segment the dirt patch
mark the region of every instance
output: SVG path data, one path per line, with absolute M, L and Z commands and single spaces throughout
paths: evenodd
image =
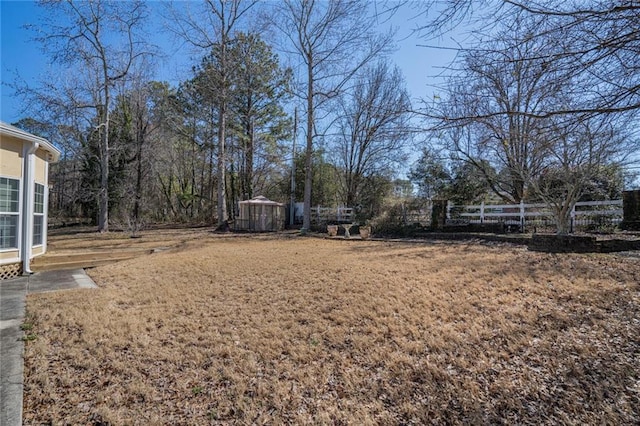
M 442 242 L 415 244 L 355 241 L 350 243 L 306 238 L 241 237 L 225 238 L 212 235 L 185 242 L 179 249 L 103 266 L 89 272 L 101 289 L 29 296 L 28 319 L 36 339 L 26 344 L 24 424 L 252 424 L 498 424 L 633 424 L 640 415 L 640 259 L 602 254 L 562 255 L 529 252 L 523 247 Z

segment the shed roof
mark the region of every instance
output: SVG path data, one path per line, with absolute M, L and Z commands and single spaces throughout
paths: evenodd
M 261 195 L 253 198 L 252 199 L 239 202 L 239 204 L 250 204 L 267 205 L 284 206 L 284 204 L 280 203 L 270 200 L 265 197 Z
M 57 148 L 44 138 L 34 135 L 9 124 L 2 121 L 0 121 L 0 134 L 15 137 L 21 140 L 38 143 L 40 147 L 51 155 L 51 162 L 58 162 L 61 152 Z

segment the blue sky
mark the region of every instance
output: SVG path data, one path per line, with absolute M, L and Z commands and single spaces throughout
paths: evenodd
M 22 25 L 29 23 L 31 18 L 36 18 L 38 10 L 34 3 L 21 1 L 4 1 L 0 1 L 0 42 L 1 66 L 0 73 L 2 81 L 2 96 L 0 118 L 4 121 L 9 123 L 21 118 L 19 111 L 21 102 L 12 95 L 13 90 L 6 86 L 18 77 L 30 82 L 34 81 L 40 70 L 45 68 L 46 63 L 45 59 L 34 44 L 29 41 L 30 35 L 26 30 L 21 28 Z
M 21 79 L 31 85 L 36 85 L 41 78 L 45 78 L 48 71 L 48 58 L 42 53 L 38 44 L 32 40 L 34 33 L 24 28 L 25 24 L 38 24 L 44 17 L 42 11 L 33 1 L 10 1 L 2 0 L 0 4 L 1 26 L 1 58 L 2 96 L 0 114 L 0 120 L 11 123 L 29 114 L 21 114 L 22 104 L 7 84 Z M 408 89 L 414 99 L 426 98 L 431 99 L 436 90 L 432 87 L 439 79 L 429 77 L 439 73 L 439 68 L 449 63 L 452 58 L 452 52 L 416 46 L 422 42 L 411 31 L 416 21 L 411 19 L 416 13 L 410 9 L 403 9 L 392 19 L 392 25 L 398 27 L 397 44 L 398 49 L 392 59 L 402 70 L 405 76 Z M 166 57 L 159 65 L 155 79 L 166 81 L 175 84 L 190 77 L 189 72 L 191 65 L 195 63 L 187 49 L 178 49 L 172 39 L 160 28 L 149 29 L 154 36 L 152 42 L 160 46 Z M 156 2 L 153 9 L 157 12 L 161 3 Z
M 0 32 L 1 50 L 0 73 L 2 82 L 1 91 L 0 120 L 11 123 L 28 116 L 28 112 L 22 114 L 22 100 L 15 96 L 8 84 L 20 79 L 31 85 L 36 85 L 40 79 L 47 78 L 47 72 L 51 72 L 47 62 L 48 58 L 42 53 L 38 44 L 32 40 L 34 33 L 24 28 L 25 24 L 37 24 L 45 19 L 42 10 L 33 1 L 12 1 L 0 0 Z M 434 77 L 441 73 L 441 67 L 448 65 L 453 60 L 454 52 L 450 50 L 420 47 L 425 42 L 412 33 L 412 29 L 419 23 L 421 19 L 413 19 L 416 12 L 409 8 L 403 8 L 393 18 L 390 24 L 398 28 L 397 41 L 397 50 L 391 58 L 402 70 L 406 79 L 407 87 L 417 107 L 420 99 L 431 101 L 437 92 L 435 86 L 441 83 L 443 79 Z M 188 49 L 179 47 L 161 27 L 162 18 L 159 13 L 162 5 L 158 0 L 152 4 L 152 12 L 156 13 L 155 28 L 150 28 L 148 33 L 153 34 L 152 42 L 160 47 L 165 56 L 158 65 L 155 79 L 169 82 L 174 85 L 190 77 L 190 69 L 198 60 Z M 460 41 L 462 37 L 457 33 L 429 43 L 444 47 L 455 46 L 454 38 Z M 640 170 L 640 155 L 631 166 L 635 170 Z M 414 152 L 411 161 L 415 160 L 418 153 Z M 640 186 L 640 178 L 635 183 Z

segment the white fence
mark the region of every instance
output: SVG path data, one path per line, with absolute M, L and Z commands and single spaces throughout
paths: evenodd
M 546 203 L 526 204 L 521 202 L 520 204 L 508 204 L 496 205 L 483 203 L 476 205 L 454 205 L 450 202 L 447 207 L 447 224 L 451 225 L 472 223 L 477 224 L 503 223 L 507 226 L 523 231 L 528 227 L 555 227 L 555 221 L 552 213 Z M 577 202 L 571 213 L 571 228 L 613 226 L 619 225 L 623 219 L 623 200 L 618 200 Z M 355 219 L 354 209 L 349 207 L 341 207 L 335 208 L 318 206 L 311 208 L 311 222 L 316 225 L 330 223 L 352 223 Z M 406 225 L 418 223 L 424 226 L 429 226 L 431 222 L 431 202 L 418 209 L 402 207 L 402 222 Z M 302 203 L 296 203 L 295 217 L 300 223 L 302 220 Z
M 543 203 L 533 204 L 521 204 L 491 205 L 482 204 L 478 205 L 457 206 L 449 204 L 447 210 L 447 222 L 453 224 L 461 222 L 481 224 L 488 223 L 501 223 L 518 226 L 523 229 L 527 226 L 543 226 L 555 224 L 552 213 L 547 205 Z M 605 225 L 618 225 L 623 219 L 623 200 L 609 200 L 603 201 L 577 202 L 571 212 L 571 224 L 572 228 L 576 226 Z
M 355 219 L 354 213 L 354 209 L 349 207 L 340 207 L 334 208 L 317 206 L 319 207 L 311 207 L 311 222 L 317 224 L 330 222 L 349 223 Z

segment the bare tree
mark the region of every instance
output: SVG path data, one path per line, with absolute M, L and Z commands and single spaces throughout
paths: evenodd
M 439 129 L 449 132 L 450 148 L 456 157 L 471 164 L 481 171 L 494 192 L 509 202 L 518 202 L 526 198 L 543 200 L 554 212 L 560 234 L 568 231 L 568 217 L 575 204 L 602 167 L 618 163 L 632 152 L 632 140 L 628 134 L 632 122 L 628 113 L 588 113 L 584 110 L 585 94 L 583 89 L 591 82 L 586 75 L 578 73 L 565 60 L 556 60 L 567 51 L 567 39 L 547 38 L 537 34 L 554 33 L 546 20 L 531 19 L 525 14 L 506 24 L 475 48 L 464 51 L 455 76 L 451 78 L 449 94 L 441 105 Z
M 477 32 L 489 37 L 495 26 L 510 23 L 513 29 L 525 20 L 537 23 L 538 29 L 529 32 L 528 37 L 542 43 L 554 40 L 562 43 L 563 49 L 543 58 L 571 75 L 581 84 L 574 86 L 575 102 L 570 108 L 558 105 L 556 109 L 544 111 L 543 116 L 571 114 L 578 118 L 588 115 L 604 113 L 622 113 L 640 110 L 640 2 L 625 0 L 593 0 L 577 2 L 573 1 L 547 0 L 532 2 L 516 0 L 430 0 L 419 4 L 418 8 L 426 18 L 426 23 L 419 28 L 426 37 L 439 36 L 444 32 L 461 24 L 472 24 Z M 517 39 L 505 47 L 505 51 L 517 47 Z M 525 59 L 537 61 L 543 57 L 533 55 Z
M 91 125 L 99 143 L 100 184 L 98 190 L 98 228 L 101 233 L 109 230 L 109 163 L 110 159 L 109 118 L 113 100 L 113 92 L 115 84 L 126 80 L 132 68 L 138 60 L 150 52 L 147 44 L 142 41 L 140 34 L 146 18 L 146 5 L 143 1 L 113 2 L 97 0 L 77 2 L 70 0 L 47 0 L 39 3 L 49 10 L 50 23 L 39 27 L 40 35 L 36 38 L 50 54 L 54 63 L 58 63 L 80 71 L 60 84 L 45 82 L 36 95 L 37 100 L 59 117 L 66 116 L 75 121 L 86 110 L 95 114 L 85 119 L 84 125 Z
M 149 207 L 149 183 L 153 168 L 153 154 L 156 150 L 157 134 L 161 129 L 164 113 L 163 109 L 166 102 L 167 86 L 161 83 L 148 81 L 141 76 L 134 81 L 129 90 L 119 95 L 112 116 L 112 133 L 115 137 L 121 151 L 120 155 L 124 160 L 126 169 L 122 185 L 122 189 L 129 197 L 123 197 L 124 209 L 121 209 L 122 219 L 126 220 L 129 230 L 135 235 L 142 227 L 144 209 Z
M 618 113 L 640 109 L 640 2 L 624 0 L 592 0 L 583 4 L 570 2 L 550 1 L 535 3 L 507 0 L 519 12 L 534 16 L 550 28 L 548 34 L 538 34 L 534 36 L 546 39 L 561 39 L 565 41 L 563 52 L 552 59 L 562 61 L 565 68 L 569 70 L 575 75 L 585 76 L 589 83 L 582 90 L 580 102 L 569 112 L 581 114 Z
M 338 164 L 343 170 L 342 184 L 344 189 L 343 199 L 347 206 L 355 206 L 359 201 L 359 194 L 366 177 L 390 171 L 406 157 L 404 150 L 409 137 L 410 99 L 404 87 L 404 79 L 398 67 L 393 68 L 385 61 L 381 61 L 374 65 L 363 68 L 356 79 L 353 90 L 343 95 L 339 101 L 340 107 L 337 120 L 338 134 L 335 142 L 338 155 Z
M 542 149 L 543 141 L 540 136 L 546 124 L 542 116 L 559 105 L 563 88 L 572 81 L 560 70 L 542 58 L 553 54 L 557 49 L 553 42 L 542 43 L 537 39 L 530 39 L 521 28 L 514 30 L 508 28 L 494 34 L 494 39 L 484 43 L 483 47 L 462 52 L 456 75 L 450 77 L 447 95 L 438 103 L 440 123 L 439 127 L 447 132 L 447 144 L 457 159 L 471 164 L 481 171 L 493 192 L 507 202 L 518 203 L 526 197 L 527 185 L 522 175 L 534 175 L 540 171 L 544 154 Z M 513 49 L 506 49 L 514 40 L 518 42 Z M 542 59 L 535 61 L 528 59 L 535 56 Z
M 588 120 L 579 121 L 575 124 L 562 121 L 558 124 L 554 123 L 549 126 L 546 134 L 547 142 L 543 145 L 544 159 L 540 172 L 535 174 L 522 173 L 523 180 L 528 182 L 532 196 L 541 200 L 551 208 L 556 222 L 558 233 L 565 234 L 571 231 L 571 213 L 575 205 L 588 188 L 591 181 L 601 176 L 603 167 L 612 164 L 620 164 L 637 143 L 625 131 L 626 123 L 610 120 L 606 115 Z
M 390 45 L 391 35 L 374 36 L 375 16 L 370 14 L 365 1 L 355 0 L 331 0 L 327 1 L 305 0 L 286 0 L 280 4 L 273 23 L 288 41 L 288 47 L 282 47 L 286 52 L 296 56 L 301 60 L 304 69 L 299 76 L 301 84 L 296 94 L 306 105 L 306 139 L 305 162 L 304 207 L 303 229 L 308 230 L 310 226 L 312 175 L 312 160 L 315 138 L 319 135 L 318 128 L 320 121 L 317 114 L 327 103 L 341 92 L 357 71 L 375 58 L 383 54 Z
M 226 152 L 225 148 L 229 98 L 229 76 L 232 71 L 229 67 L 228 51 L 230 42 L 238 26 L 240 21 L 257 2 L 257 0 L 206 0 L 201 7 L 192 10 L 184 3 L 180 3 L 180 8 L 173 8 L 173 32 L 186 42 L 199 49 L 203 50 L 216 56 L 217 67 L 209 69 L 213 71 L 211 81 L 212 89 L 217 93 L 218 113 L 218 125 L 217 144 L 218 148 L 217 163 L 217 219 L 219 228 L 226 227 L 228 217 L 226 205 Z

